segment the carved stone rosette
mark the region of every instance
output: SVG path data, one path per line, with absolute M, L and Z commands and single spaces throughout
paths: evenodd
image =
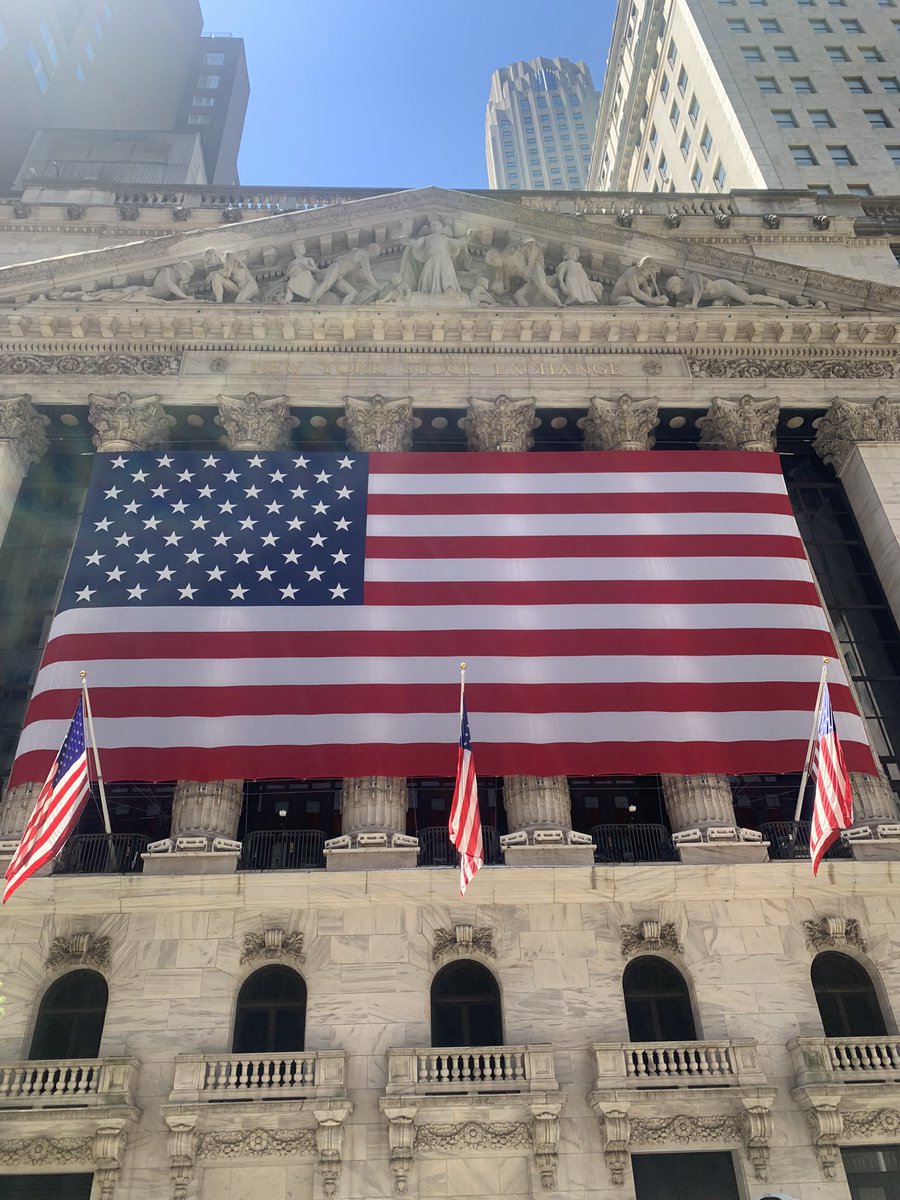
M 242 397 L 218 395 L 219 413 L 214 422 L 225 431 L 221 442 L 231 451 L 246 451 L 280 450 L 289 447 L 291 431 L 296 424 L 296 419 L 291 416 L 287 397 L 283 395 L 265 398 L 251 392 Z
M 775 447 L 775 433 L 779 412 L 779 402 L 778 398 L 758 399 L 748 394 L 735 401 L 714 397 L 707 414 L 698 420 L 697 424 L 701 431 L 700 444 L 702 448 L 721 448 L 732 450 L 772 452 Z
M 468 954 L 475 950 L 491 958 L 495 957 L 492 931 L 487 928 L 477 928 L 471 925 L 458 925 L 452 928 L 435 928 L 434 933 L 434 941 L 432 957 L 435 961 L 451 955 Z
M 629 957 L 637 953 L 652 953 L 664 950 L 683 955 L 683 947 L 679 941 L 675 923 L 662 923 L 658 921 L 644 920 L 638 926 L 625 924 L 621 925 L 621 952 L 624 957 Z
M 373 451 L 401 452 L 409 450 L 412 444 L 413 424 L 413 402 L 411 397 L 391 399 L 378 394 L 365 398 L 345 396 L 344 429 L 347 441 L 351 449 L 358 452 Z
M 113 396 L 89 394 L 89 420 L 95 431 L 92 440 L 98 452 L 133 452 L 155 448 L 164 443 L 170 430 L 176 423 L 174 418 L 165 413 L 157 395 L 133 397 L 127 392 L 121 392 Z
M 813 445 L 817 453 L 839 473 L 854 445 L 859 442 L 900 442 L 900 404 L 880 395 L 873 404 L 857 403 L 838 398 L 833 401 L 827 415 L 821 421 Z
M 657 398 L 653 397 L 642 400 L 635 400 L 626 393 L 616 398 L 606 399 L 599 397 L 591 397 L 588 413 L 583 422 L 584 438 L 584 448 L 591 450 L 642 450 L 651 449 L 654 443 L 652 432 L 659 423 Z
M 803 923 L 806 936 L 806 944 L 809 949 L 817 953 L 825 949 L 839 949 L 851 946 L 864 953 L 868 947 L 861 935 L 859 921 L 853 918 L 846 918 L 834 916 L 826 916 L 819 921 L 806 919 Z
M 306 961 L 303 951 L 304 935 L 298 932 L 288 932 L 280 928 L 266 928 L 263 933 L 249 933 L 244 936 L 240 963 L 244 964 L 260 958 L 268 959 L 289 958 L 299 963 Z
M 110 937 L 97 937 L 85 931 L 68 936 L 58 936 L 53 939 L 44 965 L 50 970 L 64 965 L 83 964 L 102 969 L 110 967 Z
M 468 448 L 473 451 L 526 451 L 532 447 L 535 416 L 535 402 L 533 398 L 513 400 L 504 394 L 493 399 L 483 400 L 471 396 L 464 427 L 468 436 Z
M 40 459 L 46 451 L 48 443 L 45 429 L 50 423 L 49 418 L 37 413 L 32 404 L 30 395 L 23 394 L 12 398 L 0 399 L 0 440 L 8 444 L 16 455 L 22 475 L 26 473 L 32 464 Z

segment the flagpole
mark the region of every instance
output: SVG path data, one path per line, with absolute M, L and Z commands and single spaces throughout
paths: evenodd
M 825 657 L 823 661 L 810 736 L 795 810 L 794 821 L 795 826 L 800 820 L 804 798 L 818 725 L 826 680 L 829 659 Z
M 102 817 L 107 837 L 111 838 L 112 833 L 105 791 L 94 728 L 89 695 L 86 679 L 86 671 L 82 670 L 80 673 L 82 682 L 82 690 L 96 772 L 100 795 Z
M 467 663 L 463 660 L 460 664 L 460 701 L 459 710 L 460 722 L 462 721 L 464 706 L 465 672 L 467 668 Z

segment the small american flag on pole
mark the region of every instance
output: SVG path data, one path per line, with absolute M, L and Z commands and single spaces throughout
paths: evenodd
M 810 851 L 814 876 L 826 851 L 838 839 L 840 830 L 851 827 L 853 819 L 850 783 L 834 721 L 827 683 L 823 687 L 812 767 L 816 785 L 811 826 Z
M 461 664 L 461 686 L 460 731 L 457 774 L 449 821 L 450 839 L 460 854 L 460 897 L 464 896 L 467 887 L 483 864 L 484 858 L 482 833 L 477 788 L 477 779 L 464 694 L 464 680 L 465 664 Z
M 60 851 L 78 821 L 90 790 L 84 729 L 82 698 L 79 702 L 57 757 L 43 786 L 14 856 L 6 872 L 6 884 L 3 897 L 4 904 L 21 884 Z

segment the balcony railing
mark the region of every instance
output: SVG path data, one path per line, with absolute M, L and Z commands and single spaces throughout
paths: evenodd
M 0 1109 L 20 1109 L 132 1104 L 140 1063 L 134 1058 L 115 1059 L 63 1060 L 41 1060 L 0 1064 Z
M 142 853 L 146 850 L 150 839 L 146 835 L 130 834 L 89 834 L 73 836 L 66 844 L 55 866 L 55 873 L 78 874 L 123 874 L 140 873 L 143 868 Z
M 592 827 L 590 833 L 595 845 L 595 862 L 603 864 L 627 864 L 657 862 L 678 862 L 678 856 L 670 832 L 663 825 L 651 824 L 605 824 Z
M 444 826 L 428 827 L 418 830 L 416 835 L 419 839 L 419 852 L 418 865 L 434 867 L 459 867 L 459 854 L 450 841 L 448 826 Z M 502 862 L 498 831 L 493 826 L 482 826 L 482 834 L 486 865 L 495 865 Z
M 324 845 L 326 834 L 318 830 L 270 830 L 249 832 L 244 838 L 239 869 L 249 871 L 298 870 L 321 869 L 325 867 Z
M 520 1046 L 394 1049 L 389 1051 L 387 1095 L 428 1094 L 433 1095 L 467 1093 L 552 1091 L 557 1090 L 552 1049 L 549 1045 Z
M 845 1083 L 858 1084 L 900 1081 L 900 1040 L 886 1037 L 824 1038 L 826 1037 L 792 1039 L 788 1044 L 795 1073 L 796 1086 Z
M 597 1043 L 591 1048 L 595 1061 L 597 1090 L 624 1086 L 637 1089 L 758 1084 L 764 1081 L 758 1059 L 756 1041 L 751 1039 L 724 1041 L 695 1041 L 636 1043 Z
M 764 840 L 769 841 L 769 857 L 773 860 L 810 860 L 810 842 L 811 822 L 805 820 L 799 822 L 777 822 L 762 824 L 760 828 Z M 825 854 L 825 860 L 842 860 L 853 859 L 851 847 L 840 838 Z
M 292 1054 L 237 1054 L 213 1056 L 177 1055 L 174 1087 L 170 1098 L 172 1102 L 319 1098 L 343 1096 L 345 1092 L 345 1055 L 343 1051 L 299 1052 Z

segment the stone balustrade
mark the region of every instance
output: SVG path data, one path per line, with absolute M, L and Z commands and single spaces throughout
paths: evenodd
M 294 1053 L 268 1054 L 235 1054 L 210 1056 L 182 1054 L 176 1058 L 174 1086 L 170 1098 L 171 1103 L 206 1102 L 239 1099 L 294 1099 L 344 1097 L 346 1093 L 346 1054 L 342 1051 L 298 1052 Z
M 552 1048 L 548 1045 L 517 1046 L 393 1049 L 389 1051 L 387 1095 L 393 1095 L 481 1093 L 492 1092 L 545 1092 L 558 1090 Z
M 109 1106 L 133 1104 L 140 1062 L 133 1058 L 109 1058 L 111 1059 L 39 1060 L 0 1064 L 0 1110 L 6 1109 Z
M 795 1086 L 802 1087 L 843 1083 L 880 1083 L 900 1081 L 900 1039 L 885 1037 L 828 1038 L 824 1037 L 793 1039 L 787 1044 L 795 1074 Z
M 756 1085 L 764 1081 L 754 1038 L 719 1041 L 706 1041 L 597 1043 L 590 1048 L 595 1061 L 596 1089 L 600 1091 L 613 1087 L 644 1088 L 699 1087 L 729 1085 L 739 1086 Z

